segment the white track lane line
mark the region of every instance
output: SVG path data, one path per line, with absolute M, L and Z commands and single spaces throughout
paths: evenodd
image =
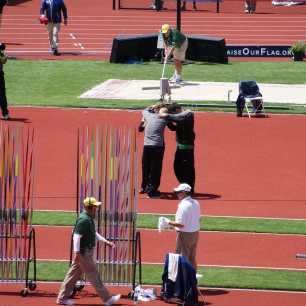
M 74 40 L 76 40 L 76 38 L 74 34 L 73 33 L 69 33 L 69 36 Z
M 72 44 L 77 48 L 81 48 L 79 49 L 85 50 L 85 48 L 82 43 L 78 41 L 77 36 L 75 34 L 70 32 L 69 35 L 72 39 L 74 41 L 76 41 Z

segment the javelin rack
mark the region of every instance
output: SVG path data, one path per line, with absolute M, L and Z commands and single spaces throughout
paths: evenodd
M 114 242 L 116 247 L 111 248 L 103 243 L 97 243 L 95 257 L 101 278 L 105 284 L 132 286 L 132 293 L 138 284 L 141 284 L 141 245 L 140 232 L 136 231 L 137 209 L 137 159 L 136 132 L 135 128 L 91 128 L 87 127 L 78 131 L 77 153 L 77 194 L 76 213 L 79 214 L 83 209 L 83 199 L 90 195 L 102 202 L 96 217 L 97 231 L 108 240 Z M 84 288 L 84 283 L 74 289 L 74 293 Z
M 25 288 L 20 291 L 21 296 L 26 297 L 29 290 L 36 290 L 36 255 L 35 232 L 32 226 L 33 198 L 33 183 L 34 171 L 33 173 L 34 130 L 30 128 L 25 128 L 0 124 L 0 284 L 5 283 L 13 284 L 16 283 L 25 283 Z M 29 278 L 32 273 L 32 279 Z
M 36 252 L 35 231 L 33 227 L 26 236 L 14 235 L 0 235 L 0 244 L 3 245 L 5 240 L 7 244 L 12 244 L 16 245 L 23 241 L 26 252 L 25 256 L 13 257 L 0 257 L 0 284 L 3 283 L 15 284 L 16 283 L 25 283 L 25 288 L 21 289 L 20 294 L 23 298 L 27 296 L 29 290 L 34 291 L 36 288 L 36 283 L 37 279 L 36 274 Z M 30 274 L 32 274 L 32 279 L 30 279 Z

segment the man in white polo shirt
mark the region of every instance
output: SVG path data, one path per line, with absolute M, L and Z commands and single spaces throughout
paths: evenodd
M 180 200 L 176 214 L 175 221 L 169 221 L 169 225 L 174 226 L 177 232 L 176 245 L 176 253 L 180 254 L 186 257 L 195 269 L 197 271 L 196 254 L 197 246 L 199 238 L 200 222 L 200 217 L 201 215 L 199 202 L 191 198 L 190 194 L 191 190 L 191 186 L 185 183 L 181 183 L 178 187 L 174 188 L 174 191 L 177 195 L 178 199 Z

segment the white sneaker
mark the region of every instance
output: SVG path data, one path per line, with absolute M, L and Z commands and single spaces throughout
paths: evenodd
M 61 299 L 63 300 L 59 300 L 57 303 L 57 304 L 62 305 L 74 305 L 74 301 L 71 299 Z
M 117 294 L 119 295 L 115 295 L 110 298 L 109 299 L 105 304 L 105 306 L 109 306 L 114 304 L 115 303 L 121 298 L 121 294 Z
M 169 80 L 169 82 L 176 82 L 177 78 L 178 77 L 174 74 Z
M 203 275 L 202 274 L 198 274 L 197 272 L 196 277 L 198 279 L 199 279 L 203 277 Z
M 175 82 L 176 83 L 178 84 L 183 82 L 182 78 L 177 76 Z

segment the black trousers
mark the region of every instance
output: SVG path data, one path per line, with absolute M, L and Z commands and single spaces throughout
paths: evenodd
M 174 164 L 174 170 L 177 180 L 181 183 L 186 183 L 190 185 L 192 189 L 192 192 L 194 192 L 195 181 L 195 177 L 194 156 L 194 149 L 186 149 L 182 150 L 177 148 L 175 155 Z
M 4 72 L 2 71 L 0 71 L 0 105 L 3 117 L 4 116 L 8 114 L 7 102 L 6 93 L 5 85 Z
M 164 153 L 165 148 L 156 146 L 143 146 L 142 165 L 142 181 L 141 188 L 145 191 L 149 193 L 157 191 L 159 187 L 162 170 L 162 165 Z
M 163 9 L 163 0 L 155 0 L 155 6 L 157 11 L 159 11 Z

